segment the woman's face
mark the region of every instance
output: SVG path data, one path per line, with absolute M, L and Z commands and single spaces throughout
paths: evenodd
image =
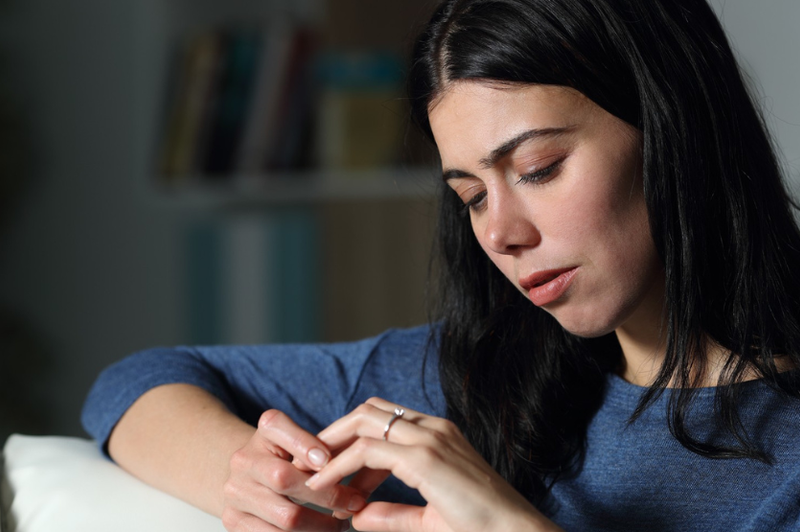
M 545 85 L 508 86 L 476 81 L 454 82 L 429 111 L 430 124 L 441 156 L 446 183 L 460 196 L 478 242 L 500 271 L 535 304 L 552 314 L 564 328 L 575 334 L 590 337 L 604 334 L 624 326 L 653 326 L 663 302 L 663 270 L 650 234 L 642 185 L 641 141 L 639 132 L 572 89 Z

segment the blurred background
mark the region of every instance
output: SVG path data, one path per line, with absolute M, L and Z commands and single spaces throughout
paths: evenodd
M 425 321 L 425 287 L 433 223 L 433 190 L 437 177 L 434 155 L 408 124 L 401 89 L 410 38 L 431 7 L 428 0 L 0 0 L 0 439 L 11 433 L 83 435 L 78 416 L 85 395 L 99 370 L 131 352 L 156 345 L 350 340 Z M 800 5 L 796 0 L 712 0 L 754 84 L 794 184 L 800 177 L 800 66 L 798 62 Z

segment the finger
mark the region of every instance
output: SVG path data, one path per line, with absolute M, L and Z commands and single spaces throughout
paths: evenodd
M 368 505 L 364 510 L 353 517 L 353 526 L 358 530 L 368 530 L 372 532 L 405 532 L 411 530 L 418 532 L 422 532 L 424 528 L 423 518 L 425 507 L 413 506 L 381 502 L 375 502 Z
M 246 531 L 251 532 L 272 532 L 296 530 L 301 530 L 309 532 L 342 532 L 350 530 L 349 522 L 340 520 L 327 516 L 308 508 L 298 507 L 298 510 L 291 510 L 278 514 L 278 518 L 271 522 L 263 519 L 257 515 L 233 509 L 227 509 L 223 512 L 222 519 L 223 526 L 230 532 Z
M 227 503 L 223 515 L 228 512 L 230 521 L 234 518 L 243 519 L 243 515 L 253 516 L 263 523 L 271 525 L 280 530 L 298 530 L 338 532 L 342 527 L 341 522 L 333 517 L 328 513 L 324 514 L 299 504 L 284 496 L 279 495 L 265 486 L 251 482 L 246 484 L 225 484 L 225 494 Z M 253 522 L 250 518 L 245 522 Z
M 350 413 L 336 421 L 319 433 L 318 438 L 334 451 L 347 447 L 360 437 L 367 437 L 382 439 L 387 425 L 394 416 L 394 409 L 387 411 L 367 402 L 360 405 Z M 429 425 L 431 418 L 413 410 L 404 410 L 402 417 L 396 418 L 389 430 L 393 432 L 395 425 L 402 421 L 422 426 Z
M 389 471 L 381 470 L 363 469 L 354 475 L 348 484 L 349 487 L 356 490 L 368 499 L 371 494 L 386 480 L 391 473 Z M 335 511 L 332 515 L 338 519 L 346 519 L 352 516 L 352 512 Z
M 272 449 L 276 445 L 302 464 L 304 469 L 317 471 L 326 465 L 331 457 L 331 453 L 325 444 L 319 439 L 300 427 L 284 413 L 273 409 L 263 413 L 258 424 L 258 434 L 264 438 L 264 445 Z
M 225 531 L 232 532 L 246 531 L 251 532 L 277 532 L 281 530 L 270 524 L 255 516 L 227 506 L 223 511 L 221 518 Z
M 322 513 L 311 508 L 295 505 L 281 508 L 273 508 L 270 514 L 270 520 L 264 522 L 273 526 L 279 530 L 292 531 L 315 532 L 342 532 L 350 529 L 349 523 L 345 520 L 338 519 L 326 513 Z
M 327 489 L 339 483 L 344 477 L 366 468 L 377 470 L 390 470 L 412 489 L 417 487 L 413 478 L 403 478 L 399 473 L 405 470 L 403 460 L 411 460 L 414 464 L 424 463 L 419 461 L 423 457 L 413 457 L 420 452 L 417 447 L 409 447 L 370 438 L 360 438 L 335 458 L 322 470 L 314 475 L 306 481 L 306 485 L 313 490 L 322 490 Z
M 366 497 L 354 488 L 336 483 L 324 489 L 315 491 L 306 486 L 305 482 L 309 479 L 310 474 L 297 469 L 288 462 L 281 460 L 273 459 L 266 461 L 250 462 L 249 473 L 252 479 L 252 484 L 248 483 L 244 484 L 245 488 L 240 488 L 240 485 L 231 483 L 231 491 L 241 490 L 235 494 L 230 494 L 232 498 L 242 498 L 249 493 L 242 493 L 243 489 L 249 489 L 255 495 L 250 495 L 250 499 L 258 501 L 260 496 L 267 497 L 271 492 L 305 503 L 310 503 L 327 509 L 354 512 L 361 510 L 366 504 Z M 244 470 L 247 464 L 235 464 L 237 470 Z
M 397 407 L 402 408 L 402 406 L 392 402 L 386 400 L 379 397 L 371 397 L 364 402 L 388 412 L 393 412 Z M 406 409 L 410 412 L 414 412 L 415 411 Z
M 356 490 L 367 497 L 370 495 L 390 476 L 391 472 L 387 470 L 362 469 L 354 475 L 354 476 L 348 484 L 348 486 Z

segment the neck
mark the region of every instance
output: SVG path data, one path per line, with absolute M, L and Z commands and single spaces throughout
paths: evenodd
M 665 286 L 663 277 L 656 281 L 631 317 L 615 331 L 623 353 L 623 358 L 617 373 L 628 382 L 641 386 L 649 386 L 654 383 L 663 365 L 666 355 L 666 331 L 664 313 L 664 302 Z M 693 356 L 702 358 L 699 364 L 693 364 L 691 385 L 695 387 L 709 387 L 718 385 L 722 371 L 730 355 L 729 351 L 708 337 L 704 337 Z M 774 362 L 779 372 L 789 371 L 798 367 L 789 356 L 776 356 Z M 751 367 L 738 378 L 737 383 L 760 378 L 760 373 Z M 673 376 L 667 386 L 672 387 L 677 385 Z
M 619 371 L 620 376 L 630 383 L 642 386 L 647 386 L 653 383 L 663 363 L 665 356 L 665 339 L 659 330 L 637 330 L 630 327 L 620 327 L 615 331 L 623 353 L 623 357 Z
M 662 274 L 654 283 L 635 311 L 622 326 L 618 327 L 615 331 L 623 353 L 623 358 L 619 372 L 620 376 L 631 383 L 643 386 L 650 385 L 655 379 L 664 361 L 666 348 L 666 333 L 664 325 L 664 311 L 665 281 Z
M 631 317 L 615 331 L 623 353 L 623 358 L 618 373 L 625 380 L 638 386 L 649 386 L 654 383 L 663 365 L 666 355 L 666 332 L 664 314 L 664 287 L 663 279 L 656 283 Z M 718 385 L 723 368 L 729 357 L 729 352 L 710 338 L 704 337 L 693 356 L 702 358 L 699 364 L 693 364 L 692 387 L 709 387 Z M 781 357 L 776 360 L 779 371 L 785 371 L 794 367 L 788 357 Z M 759 377 L 757 370 L 749 369 L 737 381 L 748 381 Z M 677 385 L 673 376 L 667 386 L 672 387 Z
M 617 336 L 623 351 L 623 360 L 619 370 L 619 375 L 628 382 L 641 386 L 649 386 L 653 384 L 660 370 L 665 358 L 665 340 L 660 336 L 649 338 L 630 334 L 627 330 L 617 329 Z M 711 340 L 706 338 L 695 356 L 703 356 L 704 364 L 695 365 L 694 369 L 697 373 L 693 377 L 692 386 L 699 387 L 710 387 L 718 385 L 722 369 L 729 356 L 728 351 Z M 759 378 L 758 373 L 752 369 L 745 372 L 737 382 L 742 382 Z M 791 364 L 786 364 L 781 360 L 777 360 L 780 372 L 792 368 Z M 673 378 L 666 387 L 673 387 L 677 385 Z

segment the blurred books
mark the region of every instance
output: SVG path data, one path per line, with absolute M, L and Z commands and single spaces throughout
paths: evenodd
M 308 342 L 318 340 L 320 335 L 320 266 L 319 225 L 316 215 L 307 209 L 297 208 L 266 212 L 250 212 L 220 217 L 210 215 L 187 225 L 184 248 L 184 288 L 186 296 L 187 336 L 192 344 L 251 344 L 285 342 Z
M 212 28 L 180 39 L 169 77 L 158 158 L 158 174 L 161 184 L 181 186 L 205 182 L 266 181 L 271 174 L 289 174 L 304 169 L 383 169 L 398 165 L 402 158 L 403 131 L 406 113 L 402 97 L 403 66 L 396 54 L 377 50 L 337 51 L 320 49 L 318 34 L 313 30 L 281 19 L 261 27 Z
M 388 52 L 373 51 L 369 52 L 328 53 L 321 56 L 318 70 L 322 87 L 319 110 L 318 139 L 317 143 L 321 166 L 328 168 L 372 168 L 396 165 L 401 159 L 402 133 L 406 113 L 401 91 L 403 80 L 402 65 L 396 55 Z

